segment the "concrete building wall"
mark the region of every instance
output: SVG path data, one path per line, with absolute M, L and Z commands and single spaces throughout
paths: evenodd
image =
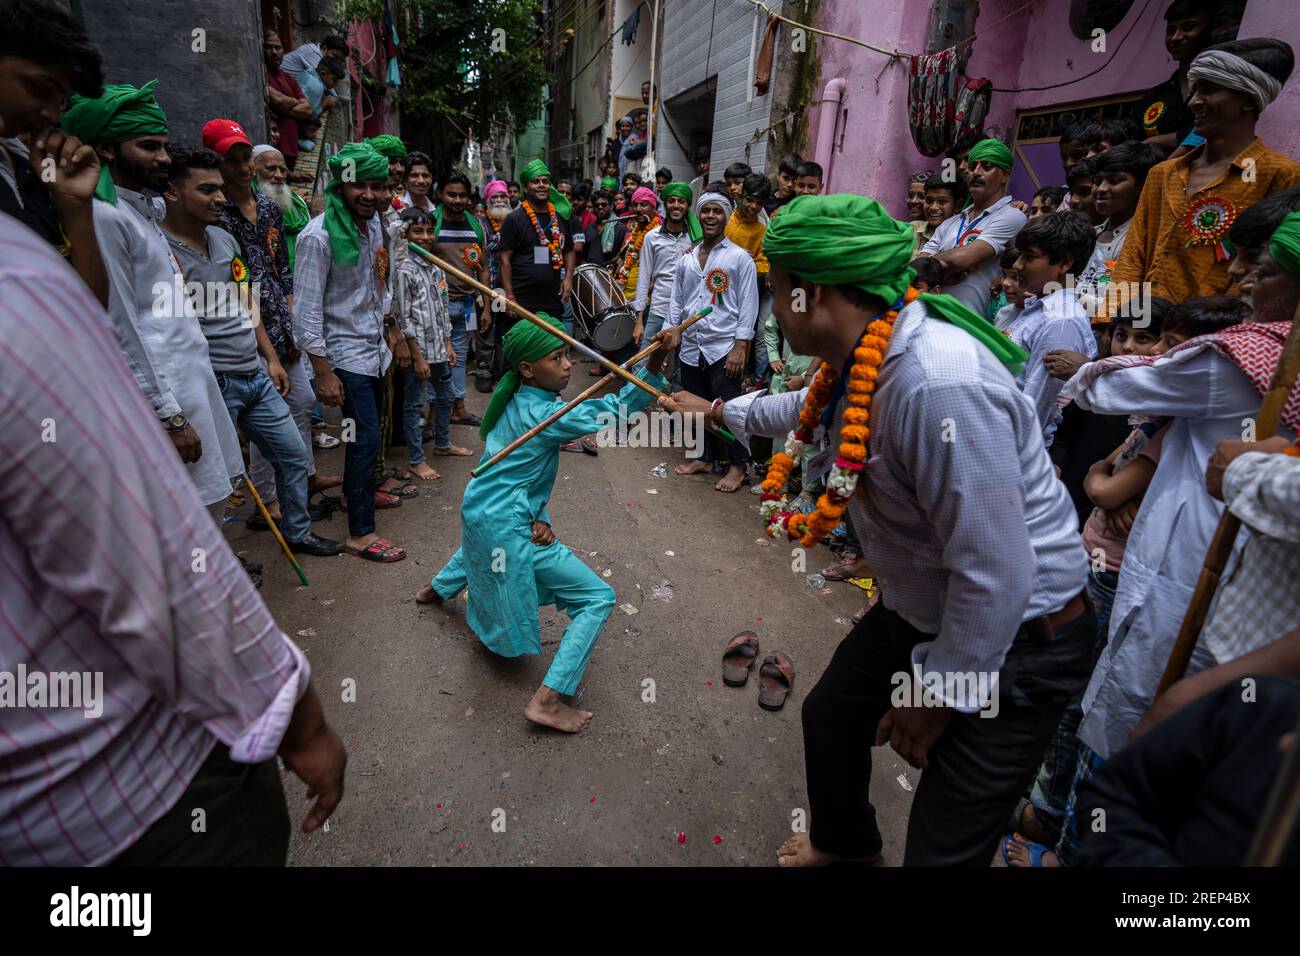
M 157 78 L 157 98 L 166 113 L 174 141 L 199 143 L 202 124 L 213 117 L 231 118 L 242 124 L 256 142 L 266 139 L 260 8 L 256 0 L 170 0 L 166 4 L 150 0 L 82 0 L 87 32 L 104 53 L 106 82 L 140 84 Z M 196 51 L 194 30 L 201 30 L 206 50 Z
M 659 85 L 661 101 L 667 105 L 673 98 L 716 77 L 717 84 L 711 148 L 712 175 L 717 176 L 729 163 L 740 159 L 761 170 L 766 159 L 767 129 L 771 122 L 771 93 L 758 98 L 752 94 L 753 60 L 763 32 L 759 8 L 732 0 L 664 0 L 663 43 Z M 678 143 L 662 121 L 655 151 L 657 164 L 670 167 L 678 177 L 688 180 L 695 175 L 689 158 Z
M 643 106 L 641 99 L 641 84 L 649 78 L 653 27 L 653 0 L 648 7 L 643 7 L 633 44 L 623 44 L 621 31 L 614 33 L 611 43 L 609 94 L 607 106 L 607 135 L 614 135 L 614 124 L 627 109 Z M 615 0 L 613 19 L 604 32 L 605 37 L 622 25 L 638 6 L 642 0 Z
M 1018 111 L 1142 91 L 1166 79 L 1175 67 L 1163 47 L 1164 12 L 1168 3 L 1134 4 L 1126 17 L 1109 33 L 1105 52 L 1095 52 L 1068 29 L 1068 4 L 1055 0 L 1015 13 L 1024 0 L 980 0 L 975 40 L 965 74 L 992 79 L 995 87 L 1015 90 L 1053 85 L 1056 89 L 993 93 L 985 128 L 1011 139 Z M 902 215 L 907 178 L 912 171 L 937 168 L 940 160 L 923 156 L 914 149 L 907 124 L 907 61 L 888 62 L 884 55 L 841 41 L 819 37 L 820 81 L 815 101 L 809 104 L 810 151 L 826 152 L 817 146 L 821 113 L 820 94 L 829 81 L 837 77 L 846 80 L 841 109 L 848 111 L 847 123 L 837 122 L 827 191 L 864 193 L 879 199 L 896 215 Z M 816 23 L 821 28 L 868 40 L 883 48 L 920 53 L 925 47 L 930 0 L 824 0 Z M 1294 76 L 1279 99 L 1264 113 L 1258 130 L 1267 145 L 1293 156 L 1300 155 L 1300 79 Z M 1289 4 L 1249 0 L 1238 35 L 1280 38 L 1300 50 L 1300 21 Z M 1080 82 L 1056 86 L 1074 78 Z

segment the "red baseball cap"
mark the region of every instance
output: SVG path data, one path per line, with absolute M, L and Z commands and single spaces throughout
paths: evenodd
M 228 119 L 213 119 L 204 124 L 202 131 L 202 138 L 203 144 L 224 157 L 232 146 L 241 143 L 252 146 L 251 141 L 240 125 L 235 121 Z

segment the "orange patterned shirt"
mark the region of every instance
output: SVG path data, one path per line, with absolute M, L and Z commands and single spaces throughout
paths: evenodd
M 1267 149 L 1258 138 L 1233 160 L 1227 172 L 1189 198 L 1187 194 L 1190 160 L 1198 151 L 1161 163 L 1152 168 L 1147 178 L 1112 280 L 1120 291 L 1127 288 L 1126 283 L 1151 282 L 1151 295 L 1165 297 L 1176 303 L 1195 297 L 1227 293 L 1233 285 L 1217 239 L 1212 239 L 1225 211 L 1233 222 L 1250 205 L 1272 193 L 1300 185 L 1300 165 L 1284 155 Z M 1189 212 L 1200 214 L 1195 225 L 1201 237 L 1198 242 L 1187 221 Z M 1106 316 L 1100 313 L 1095 321 L 1105 321 Z

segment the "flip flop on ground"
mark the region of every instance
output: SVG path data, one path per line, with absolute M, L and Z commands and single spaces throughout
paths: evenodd
M 725 647 L 722 659 L 723 665 L 723 681 L 727 686 L 742 687 L 747 683 L 750 669 L 757 658 L 760 648 L 759 637 L 752 631 L 742 631 L 733 637 Z
M 794 683 L 795 671 L 791 660 L 784 652 L 776 651 L 765 656 L 759 672 L 760 691 L 759 696 L 759 706 L 770 711 L 778 711 L 782 709 Z

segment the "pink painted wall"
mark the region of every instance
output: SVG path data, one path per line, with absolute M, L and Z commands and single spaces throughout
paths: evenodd
M 1009 140 L 1019 110 L 1145 90 L 1167 78 L 1175 66 L 1163 47 L 1165 1 L 1155 0 L 1144 11 L 1141 0 L 1108 36 L 1106 52 L 1096 53 L 1068 29 L 1068 0 L 1046 0 L 1018 13 L 1024 0 L 981 0 L 975 42 L 966 70 L 968 76 L 989 78 L 997 88 L 1045 87 L 1083 76 L 1114 57 L 1097 75 L 1050 91 L 993 94 L 985 128 Z M 905 216 L 906 183 L 912 171 L 938 168 L 941 158 L 923 157 L 913 146 L 907 124 L 907 71 L 904 60 L 886 66 L 887 57 L 853 44 L 820 36 L 821 79 L 809 110 L 810 154 L 816 150 L 820 91 L 831 78 L 842 77 L 848 82 L 840 109 L 848 109 L 847 129 L 837 132 L 827 191 L 864 193 L 880 200 L 895 216 Z M 930 0 L 824 0 L 816 23 L 819 27 L 906 52 L 923 51 Z M 1294 76 L 1278 100 L 1264 114 L 1258 131 L 1267 145 L 1293 156 L 1300 156 L 1300 76 Z M 1285 40 L 1300 52 L 1300 19 L 1291 5 L 1273 0 L 1249 0 L 1239 37 L 1264 36 Z

